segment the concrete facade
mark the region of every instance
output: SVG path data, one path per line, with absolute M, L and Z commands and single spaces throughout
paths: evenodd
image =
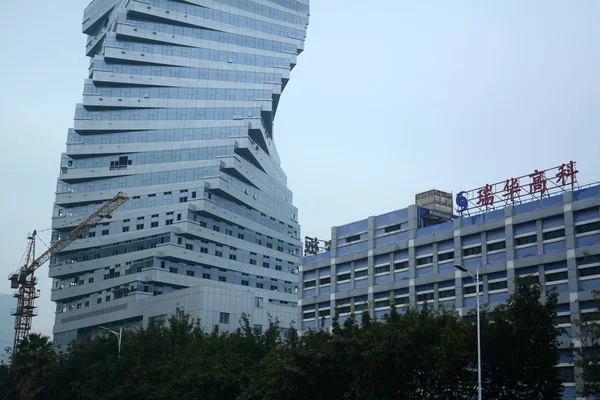
M 470 217 L 459 218 L 424 228 L 423 218 L 427 210 L 413 205 L 407 208 L 338 227 L 332 227 L 331 251 L 306 257 L 300 269 L 299 319 L 303 329 L 330 328 L 332 315 L 338 315 L 341 324 L 354 312 L 359 321 L 364 310 L 368 310 L 371 316 L 380 318 L 390 311 L 390 299 L 394 298 L 400 312 L 406 303 L 418 308 L 426 302 L 436 307 L 456 308 L 461 315 L 466 315 L 476 304 L 475 285 L 472 279 L 454 268 L 455 263 L 474 273 L 477 266 L 481 266 L 482 282 L 482 301 L 493 306 L 505 301 L 514 288 L 514 276 L 532 275 L 546 288 L 556 287 L 559 293 L 558 324 L 569 332 L 561 337 L 561 358 L 558 367 L 565 383 L 564 399 L 576 399 L 576 388 L 582 384 L 576 377 L 579 372 L 573 365 L 573 357 L 570 347 L 578 333 L 578 327 L 573 323 L 584 313 L 596 311 L 591 290 L 600 288 L 600 185 L 590 187 Z
M 52 299 L 56 304 L 55 343 L 61 346 L 76 338 L 93 334 L 99 326 L 136 328 L 154 319 L 164 319 L 178 308 L 198 318 L 207 330 L 218 324 L 222 330 L 234 330 L 242 313 L 248 314 L 257 329 L 268 324 L 269 313 L 286 327 L 296 318 L 297 271 L 301 250 L 299 218 L 275 147 L 273 122 L 281 95 L 304 45 L 309 9 L 308 0 L 192 0 L 184 2 L 168 0 L 94 0 L 84 11 L 83 31 L 88 37 L 86 52 L 91 61 L 82 102 L 76 106 L 74 126 L 69 132 L 66 152 L 62 155 L 53 216 L 53 241 L 59 239 L 121 190 L 131 198 L 112 215 L 50 260 L 49 276 L 53 278 Z

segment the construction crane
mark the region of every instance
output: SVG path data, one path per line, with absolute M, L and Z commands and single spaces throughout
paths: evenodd
M 51 258 L 55 254 L 61 251 L 105 218 L 112 218 L 112 213 L 129 199 L 124 193 L 120 192 L 66 235 L 57 241 L 40 256 L 35 259 L 35 239 L 37 235 L 36 231 L 28 237 L 28 241 L 24 266 L 9 275 L 12 289 L 18 289 L 13 293 L 17 300 L 17 308 L 11 311 L 11 315 L 15 316 L 15 334 L 13 352 L 16 351 L 17 346 L 28 334 L 32 325 L 32 317 L 37 315 L 37 310 L 34 303 L 40 292 L 35 288 L 37 280 L 34 275 L 35 271 Z

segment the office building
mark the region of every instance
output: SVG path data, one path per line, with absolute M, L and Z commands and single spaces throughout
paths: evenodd
M 461 191 L 457 198 L 463 217 L 448 215 L 448 196 L 436 191 L 438 199 L 427 203 L 430 209 L 417 205 L 332 228 L 330 250 L 307 256 L 300 268 L 300 283 L 299 320 L 304 330 L 331 326 L 331 316 L 338 315 L 341 324 L 353 313 L 359 322 L 365 309 L 374 317 L 381 318 L 390 311 L 390 300 L 394 299 L 400 312 L 406 304 L 419 308 L 426 302 L 434 307 L 456 308 L 463 316 L 476 306 L 476 287 L 472 279 L 454 267 L 456 263 L 473 272 L 481 265 L 483 295 L 481 300 L 494 306 L 505 301 L 514 288 L 514 277 L 532 275 L 545 288 L 556 287 L 559 295 L 558 313 L 560 325 L 568 332 L 560 337 L 561 345 L 559 369 L 565 385 L 564 399 L 575 399 L 578 371 L 573 365 L 571 338 L 578 328 L 573 322 L 584 313 L 596 311 L 591 290 L 600 288 L 600 268 L 597 260 L 600 256 L 600 183 L 581 188 L 565 186 L 551 193 L 544 180 L 543 187 L 529 187 L 538 197 L 520 202 L 516 200 L 507 206 L 498 206 L 498 194 L 493 194 L 491 184 L 474 192 L 480 195 L 478 199 L 466 202 L 467 194 Z M 466 211 L 474 204 L 483 204 L 486 193 L 496 196 L 496 201 L 488 199 L 495 207 L 485 204 L 479 212 L 468 215 Z M 416 199 L 423 203 L 423 195 Z
M 76 105 L 74 127 L 68 133 L 66 153 L 62 155 L 54 208 L 52 241 L 59 239 L 121 190 L 130 197 L 113 215 L 51 259 L 49 273 L 53 279 L 52 300 L 56 303 L 55 342 L 58 346 L 95 333 L 98 326 L 136 328 L 154 320 L 164 320 L 178 308 L 198 318 L 207 330 L 218 324 L 222 330 L 234 330 L 242 313 L 246 313 L 258 331 L 268 323 L 268 313 L 279 319 L 285 328 L 296 318 L 297 266 L 301 257 L 300 225 L 277 151 L 273 123 L 281 95 L 303 48 L 309 13 L 309 0 L 94 0 L 84 11 L 83 32 L 88 36 L 86 51 L 91 61 L 81 104 Z

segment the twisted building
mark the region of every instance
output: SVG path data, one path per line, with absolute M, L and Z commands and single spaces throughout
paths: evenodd
M 296 316 L 297 268 L 301 255 L 300 227 L 274 141 L 273 122 L 281 95 L 304 44 L 310 2 L 306 0 L 95 0 L 85 9 L 83 31 L 88 37 L 86 51 L 91 60 L 82 103 L 76 106 L 74 128 L 69 131 L 66 152 L 62 155 L 53 216 L 53 241 L 58 239 L 121 190 L 131 198 L 110 218 L 51 259 L 49 274 L 53 278 L 52 299 L 56 304 L 55 343 L 62 346 L 75 338 L 92 335 L 99 326 L 133 328 L 167 317 L 178 309 L 201 319 L 204 328 L 235 329 L 242 314 L 246 314 L 259 332 L 271 316 L 279 319 L 282 327 L 290 326 Z

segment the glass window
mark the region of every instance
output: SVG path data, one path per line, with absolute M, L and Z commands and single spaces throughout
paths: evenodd
M 255 307 L 259 308 L 263 308 L 263 298 L 261 297 L 255 297 Z
M 225 324 L 229 324 L 229 320 L 230 314 L 228 313 L 221 312 L 220 315 L 220 323 Z
M 475 247 L 470 248 L 466 249 L 463 249 L 463 256 L 468 256 L 481 254 L 482 249 L 481 246 L 477 246 Z
M 561 238 L 565 236 L 565 229 L 558 229 L 558 230 L 547 232 L 546 232 L 542 234 L 543 238 L 543 240 L 549 240 L 554 239 Z
M 487 245 L 487 251 L 489 252 L 493 251 L 502 250 L 506 248 L 506 242 L 504 241 L 500 242 L 499 242 L 488 244 Z
M 516 246 L 520 246 L 529 244 L 536 243 L 537 241 L 537 236 L 535 233 L 534 235 L 526 236 L 527 237 L 522 237 L 515 239 L 515 244 Z
M 595 222 L 576 226 L 575 228 L 576 234 L 580 234 L 600 230 L 600 221 Z

